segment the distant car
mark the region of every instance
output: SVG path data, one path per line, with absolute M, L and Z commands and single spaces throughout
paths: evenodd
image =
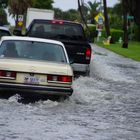
M 60 97 L 68 96 L 72 95 L 73 89 L 72 90 L 73 72 L 71 66 L 70 66 L 68 57 L 64 46 L 61 42 L 52 40 L 43 39 L 27 37 L 19 37 L 13 36 L 11 37 L 2 37 L 1 41 L 0 42 L 0 94 L 10 93 L 11 94 L 18 93 L 23 95 L 27 95 L 26 93 L 31 93 L 29 94 L 28 95 L 39 95 L 56 96 Z
M 1 26 L 0 27 L 0 40 L 2 36 L 11 36 L 11 33 L 8 28 Z

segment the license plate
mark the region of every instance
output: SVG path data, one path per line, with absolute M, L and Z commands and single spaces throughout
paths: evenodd
M 38 78 L 34 76 L 25 76 L 24 81 L 25 83 L 32 84 L 39 84 L 39 78 Z

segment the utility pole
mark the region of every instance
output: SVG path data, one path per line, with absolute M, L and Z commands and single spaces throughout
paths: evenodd
M 127 15 L 128 10 L 127 5 L 127 0 L 122 0 L 123 12 L 123 24 L 124 36 L 122 48 L 128 48 L 128 30 L 127 27 L 128 29 Z
M 84 6 L 84 0 L 78 0 L 78 7 L 81 17 L 82 20 L 85 25 L 86 25 L 86 21 L 83 14 L 82 10 L 81 6 L 82 7 L 83 4 Z
M 104 10 L 105 23 L 106 33 L 108 38 L 111 34 L 110 31 L 110 27 L 108 17 L 107 7 L 107 3 L 106 0 L 103 0 Z
M 87 27 L 87 23 L 85 19 L 83 14 L 82 10 L 81 6 L 82 7 L 83 4 L 84 6 L 84 0 L 78 0 L 78 7 L 81 17 L 81 18 L 87 29 L 90 35 L 90 31 L 88 25 Z

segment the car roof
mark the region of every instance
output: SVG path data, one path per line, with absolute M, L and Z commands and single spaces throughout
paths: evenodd
M 3 30 L 8 31 L 10 30 L 6 27 L 0 26 L 0 30 Z
M 41 42 L 50 43 L 57 44 L 63 46 L 64 46 L 63 43 L 62 43 L 59 41 L 49 39 L 45 39 L 32 37 L 26 37 L 12 36 L 3 36 L 1 39 L 1 41 L 10 40 L 19 40 L 23 41 L 21 40 L 26 41 L 34 41 Z

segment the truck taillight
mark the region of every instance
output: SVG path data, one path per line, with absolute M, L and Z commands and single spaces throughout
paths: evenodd
M 48 75 L 47 77 L 47 81 L 50 82 L 59 82 L 68 83 L 72 82 L 72 76 L 58 75 Z
M 52 20 L 52 24 L 63 24 L 65 22 L 62 20 Z
M 5 78 L 9 79 L 7 78 L 12 79 L 16 79 L 16 72 L 12 71 L 8 71 L 0 70 L 0 78 Z
M 87 48 L 86 51 L 86 59 L 90 59 L 91 55 L 91 49 Z

